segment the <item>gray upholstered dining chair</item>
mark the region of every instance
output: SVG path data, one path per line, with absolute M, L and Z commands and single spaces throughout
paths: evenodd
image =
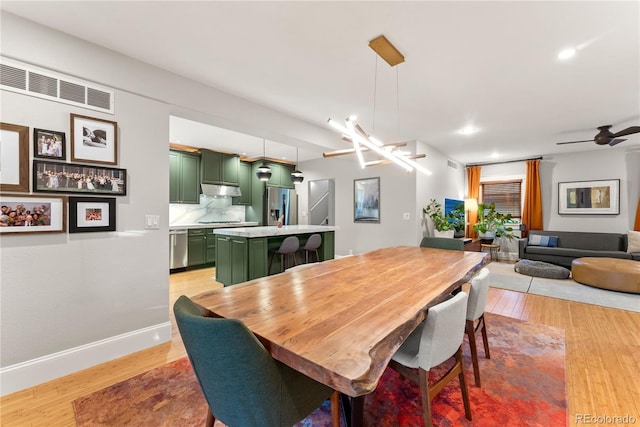
M 271 426 L 289 427 L 303 419 L 320 406 L 326 399 L 331 397 L 332 420 L 334 427 L 339 427 L 339 405 L 337 392 L 274 359 L 250 330 L 240 320 L 212 317 L 213 313 L 182 295 L 175 303 L 173 308 L 177 324 L 190 361 L 209 407 L 206 426 L 212 427 L 216 418 L 228 426 L 256 427 Z
M 484 347 L 485 357 L 490 360 L 490 354 L 484 315 L 489 287 L 489 270 L 484 268 L 476 276 L 472 278 L 469 293 L 469 299 L 467 309 L 466 322 L 465 331 L 468 337 L 474 372 L 475 384 L 479 387 L 481 386 L 476 339 L 476 332 L 481 331 Z
M 429 308 L 426 319 L 408 336 L 406 340 L 392 357 L 389 366 L 402 375 L 420 386 L 424 423 L 426 427 L 432 427 L 431 401 L 446 384 L 457 376 L 459 378 L 466 418 L 471 421 L 472 417 L 465 376 L 461 346 L 464 338 L 465 318 L 468 297 L 465 292 L 460 292 L 447 300 Z M 455 358 L 455 363 L 440 379 L 433 384 L 429 384 L 429 370 L 453 357 Z
M 280 255 L 280 263 L 281 265 L 280 272 L 286 271 L 287 257 L 292 257 L 293 261 L 293 265 L 298 265 L 296 254 L 299 250 L 300 246 L 299 240 L 297 236 L 287 236 L 282 242 L 279 248 L 275 251 L 271 251 L 271 255 L 269 263 L 269 271 L 270 273 L 274 258 L 276 254 Z
M 428 247 L 442 249 L 455 250 L 464 251 L 464 242 L 459 239 L 439 237 L 424 237 L 420 243 L 420 247 Z

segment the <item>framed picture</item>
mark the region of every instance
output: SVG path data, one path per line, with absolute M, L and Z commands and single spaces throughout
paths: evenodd
M 579 181 L 571 182 L 558 182 L 558 214 L 616 215 L 620 213 L 620 179 L 613 179 L 611 180 Z
M 37 232 L 66 232 L 66 197 L 60 197 L 19 194 L 13 195 L 0 194 L 0 234 L 36 233 Z
M 123 169 L 55 162 L 48 162 L 34 159 L 32 171 L 32 187 L 34 192 L 76 193 L 95 194 L 103 194 L 121 196 L 126 195 L 126 170 Z
M 34 128 L 33 135 L 33 149 L 34 157 L 39 158 L 43 158 L 59 160 L 66 160 L 66 140 L 65 133 L 61 132 Z
M 25 126 L 5 123 L 0 123 L 0 191 L 5 192 L 29 192 L 29 128 Z
M 80 197 L 69 197 L 69 233 L 96 232 L 116 231 L 116 198 Z
M 354 222 L 361 223 L 380 223 L 380 177 L 375 178 L 359 179 L 354 180 Z
M 71 161 L 76 161 L 88 163 L 95 163 L 113 165 L 117 165 L 117 122 L 94 118 L 75 114 L 71 114 Z

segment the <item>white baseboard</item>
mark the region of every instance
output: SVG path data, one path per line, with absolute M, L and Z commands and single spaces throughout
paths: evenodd
M 169 341 L 171 337 L 171 325 L 169 321 L 159 324 L 62 351 L 6 367 L 0 369 L 0 396 L 2 396 L 58 378 L 150 347 Z

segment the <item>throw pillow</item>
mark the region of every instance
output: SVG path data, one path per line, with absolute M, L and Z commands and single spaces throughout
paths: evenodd
M 533 246 L 539 246 L 556 247 L 558 243 L 558 236 L 550 236 L 534 234 L 529 236 L 528 245 Z
M 635 252 L 640 253 L 640 231 L 633 231 L 629 230 L 628 233 L 628 242 L 627 253 L 633 253 Z

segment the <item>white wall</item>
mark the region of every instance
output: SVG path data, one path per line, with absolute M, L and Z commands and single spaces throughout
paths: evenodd
M 543 194 L 543 218 L 545 229 L 550 230 L 605 232 L 615 232 L 624 233 L 633 227 L 638 199 L 640 195 L 640 151 L 630 151 L 621 146 L 615 149 L 604 147 L 600 149 L 586 152 L 548 156 L 541 162 L 541 183 Z M 620 179 L 620 215 L 558 215 L 558 183 L 572 181 L 607 180 L 610 179 Z
M 591 151 L 557 155 L 544 155 L 540 167 L 544 230 L 575 231 L 612 232 L 624 233 L 633 227 L 638 200 L 640 196 L 640 152 L 637 148 L 620 146 L 616 148 L 604 147 Z M 620 215 L 558 215 L 558 182 L 601 180 L 620 179 Z M 502 179 L 523 179 L 523 190 L 526 167 L 524 161 L 494 165 L 483 166 L 481 170 L 481 180 L 486 181 Z
M 2 12 L 0 32 L 3 56 L 116 89 L 114 116 L 4 91 L 0 92 L 2 122 L 63 131 L 70 137 L 70 112 L 117 121 L 119 129 L 119 167 L 128 169 L 128 195 L 117 198 L 118 232 L 108 233 L 3 236 L 0 243 L 1 287 L 0 393 L 5 394 L 144 348 L 169 339 L 168 274 L 168 248 L 169 114 L 175 115 L 302 146 L 309 141 L 336 141 L 335 133 L 184 78 L 87 42 Z M 149 231 L 144 229 L 144 214 L 160 215 L 160 229 Z
M 408 144 L 408 149 L 414 151 L 417 144 L 417 152 L 427 154 L 427 158 L 418 160 L 419 164 L 432 171 L 434 175 L 428 176 L 416 171 L 408 174 L 397 165 L 389 164 L 361 169 L 355 157 L 350 155 L 304 162 L 299 165 L 305 177 L 305 183 L 296 185 L 299 199 L 300 223 L 307 223 L 307 217 L 302 214 L 308 210 L 308 181 L 323 179 L 335 179 L 335 224 L 341 228 L 336 234 L 336 255 L 346 255 L 351 250 L 356 254 L 383 247 L 399 245 L 417 245 L 423 236 L 424 228 L 421 208 L 432 198 L 442 201 L 445 197 L 461 198 L 464 181 L 464 170 L 461 165 L 457 170 L 448 167 L 446 157 L 428 145 L 416 142 Z M 353 223 L 353 201 L 354 179 L 380 177 L 380 224 Z M 403 213 L 409 213 L 410 220 L 403 219 Z

